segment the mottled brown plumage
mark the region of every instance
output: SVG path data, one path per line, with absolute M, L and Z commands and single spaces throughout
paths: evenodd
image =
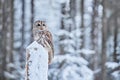
M 50 64 L 52 60 L 52 59 L 54 56 L 54 52 L 52 40 L 52 35 L 50 31 L 48 29 L 44 21 L 38 21 L 40 20 L 36 21 L 33 25 L 33 34 L 34 40 L 38 42 L 40 44 L 46 49 L 47 49 L 48 53 L 48 63 Z

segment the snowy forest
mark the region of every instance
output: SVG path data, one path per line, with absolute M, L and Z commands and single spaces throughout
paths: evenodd
M 54 52 L 54 58 L 52 62 L 49 66 L 48 73 L 48 80 L 120 80 L 120 0 L 0 0 L 0 80 L 25 80 L 25 68 L 26 52 L 26 48 L 29 44 L 33 42 L 32 26 L 35 21 L 38 20 L 46 21 L 46 23 L 53 36 Z

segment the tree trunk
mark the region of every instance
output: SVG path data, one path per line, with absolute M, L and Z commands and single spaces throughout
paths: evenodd
M 3 43 L 2 39 L 3 41 L 2 36 L 2 25 L 1 27 L 2 23 L 2 1 L 0 0 L 0 57 L 1 55 L 0 59 L 2 63 L 1 56 L 2 58 L 2 41 Z M 3 72 L 2 69 L 2 64 L 0 64 L 0 76 L 1 74 L 0 79 L 1 80 L 3 75 L 2 72 Z
M 60 51 L 59 54 L 64 54 L 65 53 L 63 44 L 59 44 L 59 46 L 60 50 L 58 51 Z M 61 4 L 61 14 L 64 15 L 66 14 L 65 9 L 65 4 L 63 4 L 65 3 Z M 64 17 L 61 17 L 61 25 L 60 29 L 63 30 L 65 29 L 64 21 Z M 60 37 L 60 41 L 64 40 L 65 38 L 65 36 L 63 35 L 61 36 Z
M 98 19 L 97 21 L 98 15 L 98 5 L 99 7 L 98 3 L 99 4 L 98 0 L 95 0 L 93 1 L 93 5 L 92 9 L 93 7 L 92 21 L 92 26 L 91 37 L 92 43 L 92 47 L 91 47 L 93 51 L 94 49 L 95 53 L 93 56 L 94 57 L 93 60 L 92 65 L 92 69 L 95 70 L 98 68 Z
M 97 44 L 97 42 L 96 44 L 98 33 L 97 35 L 98 27 L 98 20 L 97 22 L 98 14 L 98 0 L 94 0 L 93 3 L 93 8 L 92 21 L 92 29 L 91 34 L 92 32 L 91 38 L 92 36 L 92 49 L 95 50 L 97 49 L 95 49 Z
M 115 23 L 113 24 L 115 24 L 114 31 L 114 49 L 113 56 L 114 62 L 119 62 L 117 59 L 117 39 L 118 27 L 118 22 L 117 18 L 118 20 L 117 16 L 118 17 L 116 13 L 115 17 L 115 21 L 114 19 Z
M 81 25 L 82 33 L 81 37 L 82 41 L 81 44 L 80 49 L 84 48 L 84 29 L 83 31 L 84 27 L 84 0 L 81 0 L 81 4 L 80 2 L 81 6 Z
M 102 3 L 103 7 L 103 11 L 102 22 L 102 54 L 101 52 L 102 58 L 101 57 L 102 61 L 102 68 L 101 77 L 102 79 L 100 80 L 107 80 L 106 77 L 106 69 L 105 65 L 106 61 L 106 49 L 107 35 L 107 24 L 106 11 L 106 3 L 105 5 L 106 1 L 107 0 L 103 0 Z
M 2 64 L 1 67 L 2 65 L 1 71 L 1 75 L 0 80 L 6 80 L 7 78 L 4 74 L 5 71 L 11 72 L 12 71 L 11 68 L 7 68 L 6 64 L 14 62 L 13 61 L 13 19 L 14 21 L 13 16 L 13 10 L 14 12 L 13 7 L 13 0 L 5 0 L 1 1 L 2 4 L 1 5 L 2 11 L 1 16 L 2 14 L 1 21 L 2 19 L 1 23 L 2 21 L 1 35 L 5 35 L 0 37 L 2 38 L 1 46 L 2 44 L 1 49 L 2 56 L 1 54 L 2 60 Z
M 34 20 L 34 0 L 31 0 L 31 27 L 30 32 L 31 34 L 31 38 L 30 42 L 34 41 L 33 40 L 31 31 L 32 31 L 33 24 Z
M 75 18 L 76 14 L 76 0 L 70 0 L 70 16 L 72 20 L 71 26 L 70 26 L 69 30 L 70 32 L 76 28 Z
M 10 11 L 11 15 L 10 14 L 11 19 L 11 23 L 10 21 L 11 25 L 11 29 L 10 31 L 11 37 L 11 42 L 10 40 L 11 46 L 10 44 L 11 49 L 10 54 L 10 61 L 13 62 L 13 50 L 14 38 L 14 33 L 13 35 L 14 31 L 14 0 L 10 0 L 11 7 L 10 5 L 11 9 L 11 13 Z
M 22 26 L 21 30 L 22 34 L 22 41 L 21 48 L 25 47 L 24 46 L 24 41 L 25 43 L 24 37 L 24 35 L 25 33 L 24 34 L 25 30 L 24 32 L 25 27 L 24 29 L 25 25 L 25 20 L 24 22 L 25 18 L 25 0 L 22 0 Z M 23 49 L 22 50 L 23 52 Z
M 22 17 L 21 19 L 22 25 L 20 30 L 21 34 L 21 41 L 20 54 L 20 62 L 23 62 L 24 60 L 23 56 L 24 56 L 23 52 L 25 52 L 24 46 L 25 42 L 25 0 L 21 0 L 22 6 L 22 14 L 21 18 Z
M 1 71 L 2 69 L 1 74 L 1 80 L 6 80 L 4 73 L 4 72 L 6 69 L 6 37 L 7 27 L 5 26 L 6 22 L 6 11 L 5 13 L 6 7 L 6 3 L 5 5 L 6 1 L 6 0 L 2 2 L 2 30 L 1 34 L 5 36 L 2 36 L 2 49 L 1 47 L 2 53 L 2 66 L 1 64 L 2 68 Z
M 7 15 L 5 23 L 6 21 L 6 25 L 5 25 L 7 28 L 7 34 L 10 34 L 8 35 L 7 36 L 7 40 L 6 38 L 7 42 L 8 43 L 6 43 L 8 48 L 7 49 L 7 62 L 9 63 L 13 62 L 13 26 L 14 28 L 13 21 L 14 21 L 13 14 L 14 11 L 13 6 L 13 0 L 8 0 L 8 2 L 6 4 L 9 11 L 7 11 L 6 15 L 7 13 Z
M 14 28 L 13 23 L 13 19 L 14 21 L 13 16 L 13 11 L 14 13 L 13 4 L 13 0 L 8 0 L 7 5 L 7 7 L 9 11 L 7 13 L 6 24 L 7 30 L 7 34 L 10 34 L 6 36 L 8 37 L 6 38 L 7 42 L 6 44 L 8 45 L 6 45 L 7 49 L 6 47 L 7 52 L 5 53 L 7 53 L 6 58 L 7 62 L 6 60 L 7 64 L 12 63 L 13 63 L 13 26 Z M 13 69 L 12 68 L 7 66 L 7 71 L 10 73 L 12 73 Z

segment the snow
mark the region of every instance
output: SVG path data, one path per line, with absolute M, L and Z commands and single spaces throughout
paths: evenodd
M 120 80 L 120 70 L 118 71 L 116 71 L 112 73 L 112 76 L 114 76 L 115 80 Z
M 65 30 L 59 30 L 59 32 L 55 34 L 59 36 L 64 35 L 68 36 L 69 34 L 69 32 Z
M 67 59 L 68 62 L 74 63 L 78 63 L 82 65 L 82 64 L 87 65 L 88 65 L 88 63 L 84 58 L 75 56 L 66 55 L 62 56 L 62 54 L 59 58 L 59 56 L 55 56 L 54 60 L 55 58 L 54 62 L 55 60 L 59 60 L 59 62 L 60 62 L 66 59 Z
M 39 44 L 35 41 L 34 42 L 30 44 L 27 48 L 28 53 L 29 51 L 30 56 L 28 61 L 27 62 L 29 66 L 29 68 L 28 72 L 29 76 L 28 75 L 29 80 L 49 80 L 47 79 L 47 75 L 48 71 L 47 73 L 48 69 L 48 52 Z
M 10 73 L 5 71 L 4 73 L 7 78 L 15 79 L 17 77 L 15 76 L 14 75 Z
M 116 62 L 107 62 L 106 65 L 107 67 L 113 69 L 119 66 L 120 65 Z
M 116 68 L 120 66 L 120 63 L 114 62 L 108 62 L 107 61 L 106 66 L 108 69 L 106 70 L 110 70 L 108 71 L 113 70 Z M 120 70 L 119 69 L 114 71 L 110 74 L 114 80 L 120 80 Z
M 86 55 L 91 54 L 95 54 L 95 51 L 88 49 L 82 49 L 81 52 L 82 53 Z
M 69 55 L 63 55 L 55 56 L 54 60 L 53 61 L 52 65 L 50 65 L 49 74 L 49 78 L 52 80 L 93 80 L 93 74 L 92 70 L 87 67 L 88 63 L 88 61 L 87 61 L 83 58 L 79 56 L 72 56 L 68 54 Z

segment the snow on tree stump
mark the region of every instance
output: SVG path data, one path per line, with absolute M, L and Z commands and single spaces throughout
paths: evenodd
M 39 44 L 35 41 L 29 45 L 26 50 L 26 75 L 25 80 L 48 80 L 47 76 L 48 74 L 47 75 L 48 71 L 48 52 L 44 49 L 46 48 L 44 48 Z

